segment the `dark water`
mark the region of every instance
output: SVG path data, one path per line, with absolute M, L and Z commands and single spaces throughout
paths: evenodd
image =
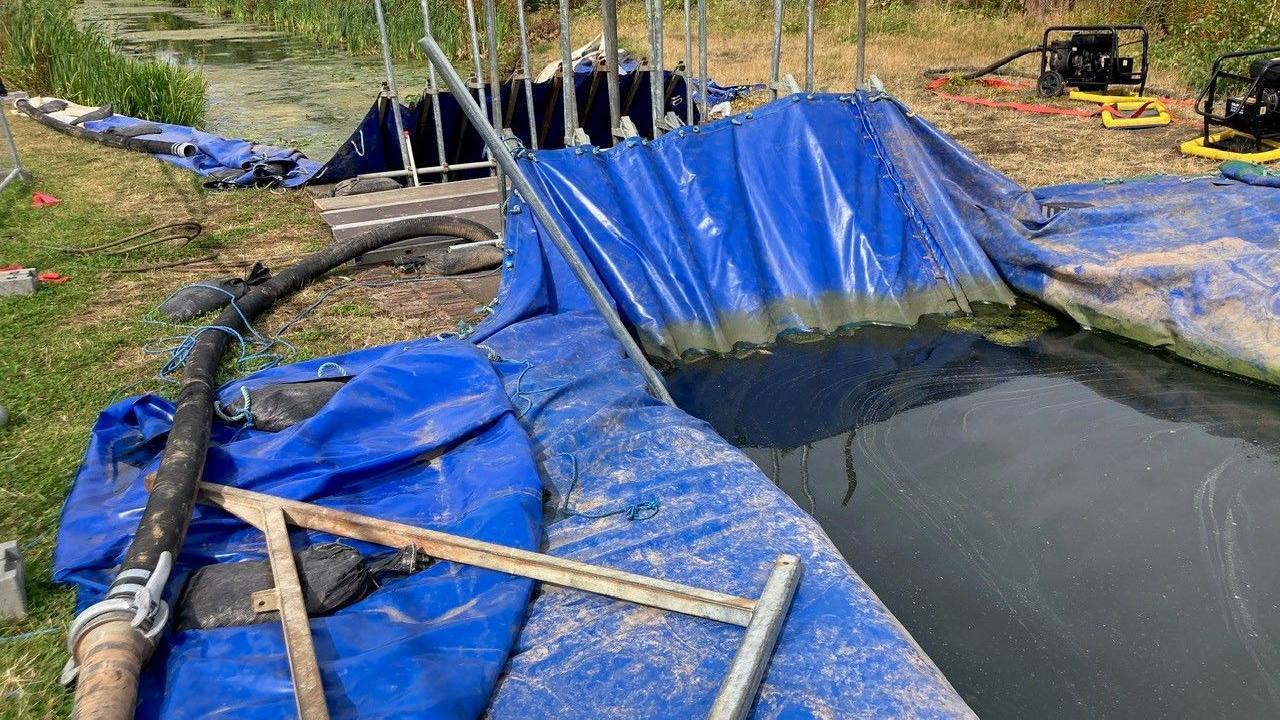
M 1259 718 L 1280 716 L 1280 392 L 1215 375 L 1093 334 L 1057 330 L 1017 348 L 929 328 L 913 332 L 875 327 L 848 339 L 777 347 L 771 356 L 698 364 L 671 378 L 671 389 L 683 408 L 710 421 L 818 519 L 851 564 L 894 612 L 979 715 L 988 718 Z

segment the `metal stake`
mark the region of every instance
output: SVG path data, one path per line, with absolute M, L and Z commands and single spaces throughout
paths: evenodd
M 691 17 L 690 0 L 684 0 L 683 6 L 684 26 L 684 49 L 683 78 L 685 87 L 686 125 L 694 125 L 694 116 L 691 80 L 692 78 L 691 69 L 694 63 L 692 48 L 691 29 Z
M 537 123 L 535 116 L 532 80 L 529 58 L 529 52 L 524 0 L 516 0 L 516 7 L 521 55 L 521 64 L 523 75 L 523 87 L 527 110 L 527 114 L 530 139 L 530 148 L 536 150 L 539 146 Z M 511 103 L 514 107 L 514 98 Z
M 815 20 L 815 0 L 807 0 L 806 11 L 806 37 L 805 60 L 805 91 L 809 93 L 813 92 L 814 86 L 814 42 Z
M 401 153 L 403 167 L 409 169 L 412 163 L 409 149 L 406 144 L 403 124 L 399 111 L 400 106 L 397 88 L 395 81 L 391 53 L 381 0 L 374 0 L 375 16 L 379 32 L 386 79 L 387 90 L 390 98 L 394 124 Z M 413 174 L 412 179 L 415 186 L 419 184 L 417 175 Z
M 779 82 L 781 47 L 783 16 L 783 0 L 774 0 L 774 7 L 769 89 L 772 99 L 777 99 L 779 95 L 778 88 Z
M 0 190 L 14 180 L 25 177 L 25 173 L 22 167 L 15 140 L 8 122 L 3 105 L 0 105 L 0 131 L 4 135 L 13 166 L 0 181 Z
M 652 137 L 656 139 L 661 134 L 660 123 L 665 113 L 664 36 L 664 0 L 648 0 L 648 5 L 652 11 L 647 19 L 650 29 L 650 84 L 652 127 Z
M 461 109 L 483 138 L 493 158 L 510 178 L 515 190 L 525 201 L 553 242 L 628 356 L 644 376 L 650 392 L 659 400 L 674 407 L 674 403 L 660 376 L 648 362 L 639 346 L 628 332 L 616 310 L 564 233 L 557 221 L 538 197 L 530 184 L 518 167 L 510 151 L 495 129 L 489 125 L 480 108 L 474 103 L 464 100 L 465 93 L 459 93 L 457 89 L 466 87 L 464 82 L 451 65 L 448 57 L 432 37 L 428 36 L 419 41 L 421 46 L 443 77 L 446 83 L 458 96 Z
M 496 129 L 504 130 L 502 110 L 501 87 L 499 75 L 499 53 L 497 35 L 497 21 L 495 0 L 484 0 L 486 28 L 486 50 L 488 56 L 490 75 L 490 105 L 492 126 Z M 499 196 L 505 200 L 507 194 L 506 181 L 500 166 L 496 173 L 499 190 Z
M 865 59 L 866 37 L 866 23 L 867 7 L 866 0 L 858 0 L 858 17 L 856 59 L 856 70 L 855 75 L 856 89 L 863 89 L 865 82 Z
M 446 153 L 442 124 L 442 115 L 439 97 L 439 92 L 435 69 L 428 62 L 428 77 L 427 92 L 430 98 L 430 105 L 435 133 L 439 164 L 447 167 L 448 161 Z M 425 35 L 432 35 L 432 30 L 429 5 L 429 0 L 421 0 Z M 448 182 L 448 173 L 446 172 L 441 175 L 441 182 Z
M 575 145 L 575 138 L 578 125 L 577 120 L 577 111 L 575 75 L 571 54 L 570 35 L 570 10 L 568 0 L 560 0 L 561 65 L 561 82 L 565 137 L 564 142 L 566 148 Z
M 699 47 L 699 70 L 700 118 L 702 122 L 706 122 L 708 114 L 708 78 L 707 55 L 707 27 L 706 0 L 697 0 Z
M 621 105 L 618 60 L 619 56 L 618 45 L 616 0 L 602 0 L 602 11 L 608 98 L 611 126 L 611 145 L 616 143 L 616 138 L 623 135 L 621 127 Z

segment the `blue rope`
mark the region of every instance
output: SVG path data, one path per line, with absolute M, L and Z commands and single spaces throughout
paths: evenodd
M 243 421 L 246 427 L 252 427 L 254 423 L 254 419 L 251 413 L 251 399 L 249 390 L 247 386 L 241 385 L 240 390 L 241 396 L 243 400 L 243 406 L 241 410 L 234 414 L 228 414 L 223 408 L 220 403 L 214 402 L 214 409 L 215 413 L 220 420 L 229 423 L 237 423 Z
M 337 375 L 332 377 L 346 377 L 348 374 L 342 366 L 336 362 L 328 361 L 319 366 L 317 370 L 317 378 L 326 378 L 325 370 L 331 368 L 337 371 Z
M 562 384 L 545 388 L 524 389 L 523 385 L 525 374 L 532 368 L 532 364 L 527 361 L 520 361 L 523 366 L 517 377 L 515 390 L 511 396 L 513 401 L 524 401 L 528 405 L 518 412 L 517 418 L 523 418 L 535 405 L 534 401 L 525 395 L 536 394 L 551 392 L 562 389 L 566 384 Z
M 575 511 L 569 508 L 570 499 L 579 482 L 579 472 L 576 457 L 568 453 L 562 453 L 559 457 L 567 457 L 571 463 L 572 475 L 571 483 L 563 501 L 561 511 L 566 516 L 576 516 L 591 519 L 600 519 L 624 514 L 629 521 L 641 521 L 651 519 L 659 513 L 661 508 L 660 503 L 657 499 L 646 500 L 629 504 L 614 510 L 597 513 L 587 513 Z
M 0 636 L 0 644 L 25 640 L 40 636 L 56 633 L 61 630 L 57 627 L 47 627 L 41 629 L 5 636 Z

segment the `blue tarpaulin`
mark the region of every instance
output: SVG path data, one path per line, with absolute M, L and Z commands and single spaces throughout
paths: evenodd
M 524 154 L 521 165 L 650 353 L 669 359 L 797 334 L 880 323 L 911 325 L 923 314 L 960 312 L 978 302 L 1011 302 L 1012 287 L 1126 336 L 1152 341 L 1127 325 L 1171 333 L 1174 350 L 1209 347 L 1246 364 L 1258 356 L 1231 349 L 1241 324 L 1268 318 L 1274 275 L 1275 188 L 1223 178 L 1024 190 L 991 170 L 890 98 L 820 96 L 787 98 L 736 118 L 601 152 L 579 148 Z M 334 357 L 352 378 L 319 415 L 277 435 L 217 423 L 205 479 L 447 530 L 746 596 L 757 596 L 778 553 L 801 555 L 806 570 L 755 707 L 754 717 L 968 717 L 969 709 L 808 516 L 708 425 L 654 400 L 529 212 L 518 198 L 510 205 L 505 237 L 509 258 L 495 311 L 466 341 L 426 339 Z M 736 628 L 546 586 L 530 599 L 527 583 L 442 562 L 328 618 L 313 619 L 331 711 L 341 717 L 609 718 L 686 718 L 705 715 L 742 632 Z M 122 554 L 145 499 L 141 480 L 154 465 L 169 423 L 169 403 L 144 396 L 104 411 L 64 512 L 55 561 L 57 579 L 80 584 L 83 602 L 94 598 Z M 291 702 L 280 630 L 268 624 L 167 635 L 143 682 L 143 716 L 207 716 L 223 702 L 234 717 L 279 717 Z M 179 569 L 261 555 L 261 538 L 240 522 L 202 508 L 190 533 Z M 320 360 L 259 373 L 219 391 L 229 403 L 243 386 L 314 377 Z M 1263 333 L 1252 347 L 1271 358 L 1277 345 Z

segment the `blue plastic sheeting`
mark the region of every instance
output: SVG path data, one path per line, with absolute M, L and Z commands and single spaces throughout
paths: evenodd
M 737 344 L 766 344 L 781 334 L 841 328 L 871 323 L 913 325 L 923 314 L 968 311 L 974 301 L 1010 303 L 1013 297 L 973 237 L 948 216 L 913 200 L 913 186 L 877 135 L 884 116 L 901 114 L 896 104 L 824 95 L 792 98 L 701 129 L 675 131 L 654 142 L 629 141 L 615 152 L 540 152 L 523 162 L 527 174 L 558 214 L 650 354 L 672 361 L 705 351 L 728 352 Z
M 155 156 L 161 160 L 211 179 L 211 184 L 220 187 L 256 187 L 271 186 L 298 187 L 309 181 L 312 174 L 320 167 L 320 163 L 308 159 L 299 151 L 260 144 L 240 139 L 228 139 L 188 127 L 147 121 L 123 115 L 114 115 L 105 119 L 83 123 L 86 129 L 99 132 L 145 125 L 159 127 L 162 133 L 142 135 L 138 139 L 194 144 L 198 151 L 194 157 L 186 158 L 163 154 Z
M 340 149 L 314 176 L 314 182 L 333 183 L 361 174 L 404 169 L 389 100 L 380 97 Z M 540 149 L 564 148 L 564 119 L 561 89 L 556 80 L 532 84 L 535 127 L 531 129 L 523 83 L 508 81 L 500 87 L 505 126 L 527 147 L 532 147 L 535 134 Z M 579 71 L 574 75 L 579 125 L 598 147 L 611 145 L 611 124 L 604 74 Z M 446 158 L 451 165 L 481 161 L 488 157 L 483 141 L 466 120 L 451 92 L 438 94 Z M 416 103 L 412 108 L 400 107 L 403 126 L 410 132 L 415 165 L 421 168 L 441 165 L 433 114 L 429 101 Z M 642 136 L 651 134 L 652 126 L 649 72 L 636 70 L 633 64 L 618 78 L 624 113 L 631 119 Z M 663 74 L 668 98 L 663 112 L 675 112 L 683 121 L 686 117 L 684 78 L 668 70 Z M 709 101 L 722 102 L 750 91 L 748 86 L 723 87 L 709 81 Z M 485 176 L 486 170 L 452 172 L 451 180 Z M 423 181 L 435 182 L 439 175 L 423 175 Z M 483 91 L 487 102 L 492 98 L 487 85 Z M 697 102 L 696 80 L 692 98 Z M 694 121 L 700 117 L 695 104 Z
M 347 354 L 335 359 L 353 378 L 312 419 L 276 434 L 216 424 L 204 479 L 528 549 L 539 546 L 542 490 L 528 440 L 485 353 L 464 342 L 428 339 Z M 440 562 L 417 574 L 390 582 L 359 603 L 311 623 L 330 709 L 335 718 L 475 718 L 483 710 L 524 614 L 532 583 L 501 574 Z M 54 561 L 56 580 L 80 585 L 80 606 L 99 599 L 135 528 L 146 498 L 142 479 L 155 469 L 171 420 L 172 404 L 150 396 L 126 400 L 104 411 L 94 429 L 85 461 L 65 506 Z M 138 714 L 140 718 L 280 718 L 294 715 L 294 702 L 279 624 L 167 634 L 143 676 Z M 170 588 L 170 603 L 188 570 L 204 564 L 264 557 L 262 534 L 221 512 L 201 505 L 191 527 Z M 250 387 L 315 378 L 323 359 L 262 372 L 244 382 Z M 238 383 L 220 391 L 224 402 L 238 398 Z M 346 540 L 366 554 L 387 549 Z M 311 543 L 333 539 L 311 532 Z

